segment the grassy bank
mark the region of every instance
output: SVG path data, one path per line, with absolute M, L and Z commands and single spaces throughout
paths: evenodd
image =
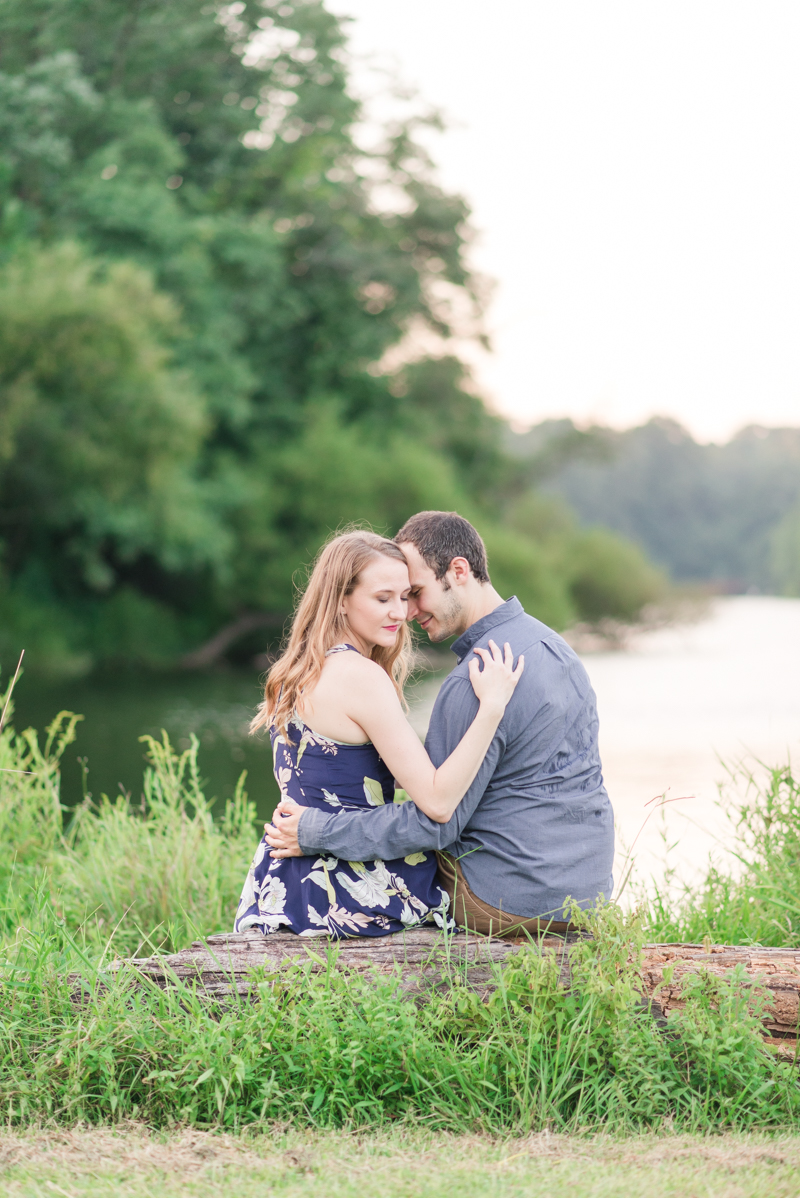
M 639 1003 L 636 971 L 631 962 L 644 938 L 703 925 L 715 939 L 710 891 L 718 874 L 693 896 L 686 894 L 668 926 L 665 903 L 628 916 L 612 905 L 587 919 L 594 936 L 575 952 L 572 990 L 561 987 L 553 962 L 523 948 L 498 976 L 492 1000 L 482 1004 L 454 975 L 421 1008 L 401 995 L 397 977 L 343 977 L 331 956 L 325 969 L 314 972 L 313 960 L 261 981 L 257 1001 L 217 1006 L 177 984 L 165 992 L 145 983 L 131 969 L 109 970 L 114 956 L 184 946 L 195 934 L 229 928 L 241 883 L 258 834 L 243 784 L 215 821 L 197 773 L 196 746 L 177 754 L 166 741 L 151 741 L 142 796 L 84 804 L 65 828 L 59 798 L 59 763 L 73 736 L 74 717 L 61 715 L 42 739 L 6 728 L 0 737 L 0 878 L 3 890 L 0 973 L 0 1107 L 9 1126 L 106 1125 L 135 1120 L 157 1130 L 179 1126 L 240 1132 L 282 1123 L 297 1128 L 426 1127 L 446 1134 L 525 1135 L 539 1131 L 628 1133 L 664 1127 L 691 1132 L 800 1126 L 800 1095 L 794 1066 L 776 1061 L 762 1045 L 757 1010 L 747 1008 L 732 986 L 699 975 L 685 982 L 685 1009 L 672 1015 L 669 1035 L 661 1032 Z M 764 795 L 751 797 L 742 826 L 749 837 L 762 828 L 750 869 L 772 870 L 774 885 L 789 884 L 797 784 L 782 770 Z M 747 929 L 765 931 L 778 944 L 795 933 L 778 921 L 775 890 L 762 892 L 759 925 L 746 903 Z M 747 871 L 741 883 L 728 882 L 731 905 L 739 887 L 756 885 Z
M 296 1127 L 375 1127 L 408 1120 L 444 1131 L 508 1135 L 549 1128 L 567 1132 L 600 1127 L 620 1133 L 668 1124 L 686 1130 L 800 1125 L 800 1097 L 794 1065 L 775 1061 L 762 1044 L 757 1012 L 749 1010 L 735 986 L 700 976 L 686 981 L 684 1009 L 673 1016 L 666 1036 L 639 1003 L 636 971 L 628 962 L 642 936 L 641 924 L 610 907 L 590 923 L 597 935 L 573 954 L 573 989 L 560 986 L 555 960 L 524 948 L 496 975 L 497 989 L 486 1003 L 463 985 L 455 969 L 421 1007 L 402 995 L 397 977 L 344 975 L 333 966 L 314 973 L 319 944 L 307 961 L 260 980 L 258 1000 L 216 1005 L 178 982 L 165 992 L 127 968 L 113 974 L 43 905 L 35 927 L 20 933 L 5 951 L 0 984 L 0 1108 L 10 1124 L 114 1122 L 134 1118 L 158 1129 L 177 1125 L 238 1130 L 282 1120 Z

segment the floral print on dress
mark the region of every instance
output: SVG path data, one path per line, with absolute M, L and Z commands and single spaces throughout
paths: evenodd
M 271 859 L 265 837 L 259 844 L 246 879 L 234 923 L 234 931 L 258 930 L 266 935 L 281 929 L 309 937 L 381 936 L 423 924 L 455 927 L 447 912 L 450 898 L 436 883 L 436 855 L 417 852 L 394 861 L 349 862 L 330 856 Z M 363 811 L 366 815 L 376 807 L 395 801 L 394 779 L 372 744 L 342 744 L 312 731 L 296 716 L 289 725 L 289 740 L 273 727 L 271 731 L 275 775 L 282 795 L 335 816 L 342 811 Z M 352 647 L 337 645 L 335 652 Z

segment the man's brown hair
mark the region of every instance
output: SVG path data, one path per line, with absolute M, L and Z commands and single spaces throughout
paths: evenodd
M 424 511 L 412 516 L 395 536 L 394 541 L 399 544 L 406 542 L 414 545 L 427 565 L 434 571 L 437 580 L 443 579 L 453 559 L 459 557 L 466 559 L 475 578 L 482 583 L 490 582 L 486 549 L 482 539 L 474 527 L 456 512 Z

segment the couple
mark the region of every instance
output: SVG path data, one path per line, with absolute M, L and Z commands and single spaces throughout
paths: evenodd
M 336 536 L 321 552 L 297 611 L 286 651 L 272 668 L 253 728 L 269 727 L 282 800 L 258 848 L 241 896 L 234 930 L 291 931 L 307 936 L 378 936 L 426 923 L 453 924 L 496 936 L 568 930 L 568 899 L 587 907 L 612 893 L 613 816 L 601 775 L 595 697 L 580 660 L 557 634 L 525 612 L 515 597 L 504 602 L 490 582 L 484 544 L 475 529 L 456 513 L 422 512 L 411 518 L 392 541 L 366 531 Z M 424 750 L 402 714 L 402 686 L 408 670 L 409 620 L 416 619 L 434 643 L 458 635 L 452 647 L 458 662 L 437 697 Z

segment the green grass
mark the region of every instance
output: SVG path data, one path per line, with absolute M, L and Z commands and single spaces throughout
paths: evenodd
M 560 985 L 555 959 L 525 946 L 494 977 L 498 988 L 483 1002 L 461 980 L 456 966 L 421 1006 L 401 994 L 398 977 L 347 975 L 336 968 L 334 949 L 320 970 L 317 945 L 307 961 L 260 978 L 256 1001 L 209 1002 L 178 981 L 162 990 L 127 966 L 113 973 L 57 918 L 40 891 L 37 917 L 7 945 L 0 967 L 0 1108 L 8 1125 L 101 1124 L 133 1119 L 159 1129 L 176 1125 L 235 1130 L 284 1121 L 296 1127 L 375 1127 L 423 1121 L 428 1128 L 486 1134 L 523 1134 L 545 1128 L 569 1131 L 602 1127 L 619 1133 L 664 1125 L 693 1131 L 798 1125 L 800 1096 L 794 1065 L 774 1060 L 762 1043 L 757 1009 L 749 1008 L 738 987 L 698 975 L 685 982 L 685 1008 L 673 1016 L 666 1036 L 638 1001 L 635 961 L 643 933 L 642 921 L 611 906 L 586 919 L 594 934 L 574 951 L 572 987 Z
M 710 865 L 704 877 L 691 885 L 676 886 L 672 871 L 667 871 L 666 883 L 655 887 L 651 895 L 641 896 L 648 907 L 650 933 L 653 940 L 702 942 L 706 937 L 718 943 L 800 947 L 800 780 L 789 766 L 761 770 L 760 778 L 743 766 L 730 771 L 729 786 L 741 797 L 725 807 L 732 829 L 728 866 Z
M 639 1001 L 638 948 L 668 916 L 665 905 L 627 915 L 612 904 L 584 918 L 593 935 L 574 950 L 572 987 L 560 984 L 554 960 L 524 946 L 496 976 L 493 997 L 480 1002 L 453 966 L 421 1005 L 402 995 L 397 976 L 346 975 L 336 967 L 336 953 L 315 943 L 307 961 L 258 978 L 257 999 L 212 1003 L 176 981 L 162 991 L 129 966 L 110 967 L 142 946 L 181 947 L 199 933 L 230 927 L 239 889 L 258 835 L 242 783 L 218 820 L 214 820 L 197 774 L 196 746 L 179 755 L 166 741 L 151 741 L 142 798 L 84 803 L 66 829 L 59 800 L 59 763 L 74 731 L 74 716 L 60 715 L 41 744 L 33 732 L 0 734 L 0 876 L 4 898 L 0 923 L 0 1111 L 8 1128 L 118 1126 L 132 1121 L 166 1133 L 176 1127 L 240 1133 L 282 1125 L 301 1129 L 427 1129 L 444 1135 L 525 1136 L 538 1132 L 627 1134 L 665 1128 L 691 1133 L 800 1127 L 800 1092 L 794 1065 L 776 1060 L 762 1045 L 757 1003 L 745 1004 L 736 978 L 725 984 L 700 973 L 684 981 L 684 1008 L 672 1015 L 665 1035 Z M 791 885 L 796 785 L 788 771 L 776 771 L 769 791 L 751 797 L 741 820 L 751 851 L 777 887 Z M 749 902 L 728 924 L 787 938 L 774 891 L 763 891 L 757 924 Z M 669 926 L 683 933 L 698 909 L 712 930 L 711 882 L 695 896 L 685 895 Z M 728 881 L 730 896 L 749 883 Z
M 198 774 L 196 737 L 185 752 L 175 753 L 165 733 L 159 742 L 147 736 L 148 760 L 141 796 L 120 796 L 113 802 L 103 795 L 96 804 L 87 799 L 71 815 L 69 826 L 65 827 L 59 789 L 61 757 L 74 738 L 76 715 L 60 712 L 47 731 L 43 746 L 32 729 L 17 735 L 9 726 L 0 735 L 0 935 L 13 936 L 17 927 L 31 922 L 45 892 L 55 913 L 97 952 L 110 942 L 116 952 L 131 954 L 156 947 L 169 951 L 183 946 L 198 933 L 231 929 L 242 884 L 258 840 L 254 807 L 244 790 L 246 775 L 242 774 L 233 797 L 215 819 Z
M 460 1136 L 403 1127 L 369 1134 L 309 1132 L 275 1129 L 265 1134 L 235 1136 L 191 1130 L 153 1134 L 140 1126 L 109 1129 L 0 1134 L 0 1189 L 11 1198 L 50 1198 L 59 1193 L 75 1198 L 99 1198 L 111 1194 L 127 1198 L 237 1195 L 241 1198 L 262 1198 L 265 1193 L 295 1198 L 439 1198 L 456 1193 L 462 1198 L 695 1198 L 795 1198 L 800 1160 L 800 1136 L 759 1134 L 703 1136 L 648 1135 L 618 1139 L 606 1136 L 568 1137 L 545 1133 L 518 1139 Z

